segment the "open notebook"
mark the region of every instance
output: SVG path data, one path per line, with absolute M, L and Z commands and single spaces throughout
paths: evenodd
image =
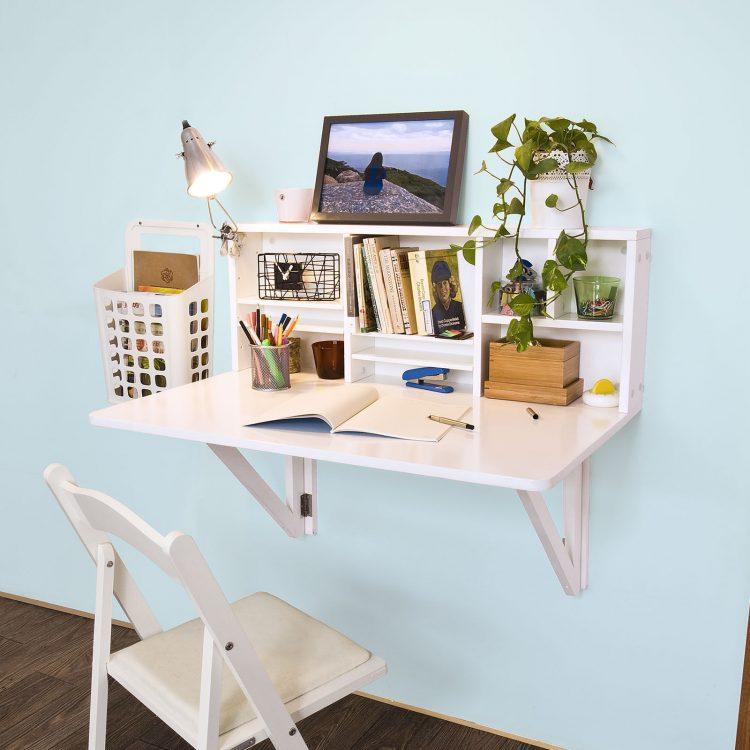
M 357 432 L 409 440 L 437 442 L 451 427 L 429 419 L 430 413 L 460 420 L 470 407 L 441 401 L 405 396 L 390 396 L 380 397 L 376 388 L 366 385 L 348 384 L 337 386 L 318 387 L 300 394 L 272 407 L 246 425 L 253 426 L 281 420 L 315 418 L 325 421 L 331 428 L 332 433 Z

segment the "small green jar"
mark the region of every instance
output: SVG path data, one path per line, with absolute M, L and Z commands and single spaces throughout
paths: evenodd
M 573 277 L 578 317 L 585 319 L 607 320 L 613 318 L 615 311 L 617 294 L 621 279 L 614 277 L 593 275 Z

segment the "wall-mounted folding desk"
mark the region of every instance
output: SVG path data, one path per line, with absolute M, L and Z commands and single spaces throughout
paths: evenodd
M 620 384 L 620 408 L 593 408 L 578 401 L 567 407 L 534 405 L 541 419 L 532 420 L 521 403 L 481 398 L 481 385 L 486 375 L 486 342 L 498 338 L 509 321 L 485 307 L 489 286 L 512 264 L 512 250 L 501 246 L 495 254 L 479 253 L 475 267 L 461 267 L 464 300 L 475 339 L 467 342 L 440 341 L 428 337 L 359 333 L 356 317 L 348 315 L 344 282 L 341 304 L 283 303 L 258 300 L 255 276 L 258 252 L 293 250 L 340 252 L 346 270 L 345 243 L 352 233 L 371 235 L 400 233 L 402 246 L 439 247 L 466 237 L 466 227 L 358 227 L 262 224 L 240 226 L 239 255 L 230 258 L 230 301 L 233 328 L 238 317 L 258 305 L 278 315 L 280 305 L 290 314 L 303 313 L 303 341 L 335 337 L 345 339 L 346 380 L 369 382 L 385 393 L 436 401 L 461 400 L 473 409 L 468 419 L 478 424 L 475 433 L 452 428 L 438 444 L 274 426 L 243 427 L 270 406 L 270 400 L 286 398 L 322 382 L 309 372 L 294 376 L 292 391 L 271 394 L 254 392 L 250 386 L 249 359 L 241 336 L 231 337 L 234 371 L 93 412 L 90 421 L 95 425 L 206 443 L 291 538 L 317 532 L 316 461 L 327 461 L 516 490 L 566 594 L 578 595 L 588 582 L 589 458 L 640 411 L 642 402 L 648 280 L 651 254 L 649 229 L 591 229 L 590 270 L 622 277 L 620 315 L 613 322 L 580 321 L 570 311 L 570 297 L 556 305 L 555 318 L 537 322 L 545 336 L 581 340 L 581 374 L 588 388 L 596 377 L 609 377 Z M 417 363 L 451 367 L 458 375 L 456 393 L 442 396 L 405 388 L 395 380 L 397 372 Z M 285 497 L 280 498 L 239 451 L 243 449 L 286 456 Z M 557 230 L 524 230 L 525 252 L 538 264 L 552 252 Z M 563 481 L 564 531 L 559 534 L 542 493 Z

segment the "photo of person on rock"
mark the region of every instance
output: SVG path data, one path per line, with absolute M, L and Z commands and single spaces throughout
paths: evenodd
M 387 176 L 386 170 L 383 167 L 383 156 L 381 152 L 376 152 L 373 156 L 369 164 L 364 171 L 364 177 L 363 192 L 367 195 L 379 195 L 383 188 L 383 181 Z
M 318 209 L 324 213 L 375 214 L 439 214 L 443 211 L 454 127 L 453 120 L 435 119 L 408 121 L 336 123 L 330 129 Z

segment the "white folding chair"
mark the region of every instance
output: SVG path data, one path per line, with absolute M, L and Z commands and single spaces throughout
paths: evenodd
M 44 478 L 97 566 L 89 741 L 89 750 L 105 749 L 108 675 L 116 680 L 195 748 L 210 750 L 250 747 L 269 736 L 276 750 L 308 749 L 295 723 L 386 673 L 385 662 L 329 627 L 268 593 L 256 593 L 229 604 L 192 537 L 176 531 L 163 537 L 122 504 L 100 492 L 79 487 L 66 467 L 55 463 L 46 468 Z M 110 534 L 140 551 L 183 587 L 195 606 L 200 617 L 164 632 L 115 549 Z M 115 653 L 110 652 L 112 597 L 117 598 L 142 640 Z

